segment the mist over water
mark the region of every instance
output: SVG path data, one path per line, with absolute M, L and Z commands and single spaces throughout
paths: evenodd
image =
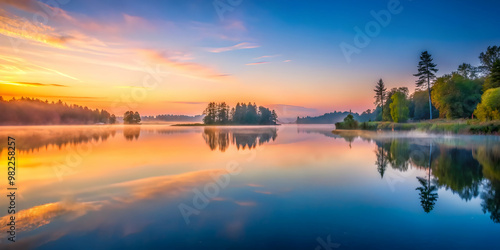
M 332 133 L 333 125 L 293 125 L 246 127 L 177 127 L 162 125 L 102 126 L 1 127 L 0 135 L 16 137 L 18 154 L 17 184 L 19 191 L 17 224 L 19 241 L 14 245 L 7 245 L 5 234 L 0 239 L 2 247 L 51 249 L 65 246 L 70 243 L 80 249 L 111 248 L 130 249 L 134 248 L 267 249 L 314 249 L 329 241 L 339 249 L 366 248 L 396 249 L 405 248 L 495 248 L 500 229 L 500 140 L 498 136 L 437 136 L 433 134 L 347 131 Z M 179 208 L 182 203 L 198 211 L 190 215 L 188 224 Z M 198 196 L 194 190 L 199 190 L 207 201 L 198 208 L 193 201 Z M 0 210 L 0 231 L 4 234 L 7 212 Z M 6 166 L 6 144 L 0 146 L 1 165 Z M 218 192 L 211 197 L 204 190 L 217 184 Z M 239 171 L 228 175 L 227 166 L 237 166 Z M 0 178 L 7 179 L 7 173 L 2 170 Z M 7 182 L 0 182 L 0 188 L 5 190 Z M 227 186 L 216 182 L 227 179 Z

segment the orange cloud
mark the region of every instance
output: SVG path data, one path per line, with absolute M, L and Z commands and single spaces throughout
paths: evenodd
M 19 38 L 42 43 L 50 45 L 56 47 L 62 47 L 71 37 L 63 35 L 56 34 L 53 28 L 49 26 L 45 25 L 41 23 L 35 23 L 23 18 L 13 15 L 8 14 L 4 11 L 0 9 L 0 34 L 12 37 Z
M 48 84 L 32 82 L 15 82 L 1 81 L 0 79 L 0 84 L 18 85 L 21 86 L 33 86 L 37 87 L 44 86 L 48 86 L 63 87 L 67 87 L 66 85 L 56 84 Z

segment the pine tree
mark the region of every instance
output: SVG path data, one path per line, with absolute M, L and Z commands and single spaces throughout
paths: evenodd
M 376 94 L 374 97 L 375 97 L 375 105 L 377 105 L 377 107 L 380 103 L 382 110 L 382 118 L 383 116 L 383 112 L 384 102 L 386 95 L 386 90 L 385 85 L 382 79 L 380 79 L 377 83 L 374 90 Z
M 432 112 L 431 89 L 431 81 L 436 78 L 435 73 L 439 70 L 435 67 L 438 66 L 432 62 L 433 60 L 431 55 L 426 51 L 422 52 L 420 57 L 420 61 L 418 65 L 418 73 L 413 75 L 419 78 L 416 82 L 416 87 L 419 88 L 423 88 L 424 84 L 427 83 L 428 94 L 429 98 L 429 107 L 430 119 L 432 119 Z

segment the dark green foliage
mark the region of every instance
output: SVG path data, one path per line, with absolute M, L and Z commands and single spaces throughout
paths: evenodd
M 500 124 L 487 124 L 483 125 L 471 125 L 469 129 L 469 132 L 472 134 L 496 134 L 500 133 Z
M 414 120 L 422 120 L 429 119 L 430 115 L 429 114 L 429 106 L 428 95 L 427 91 L 415 91 L 411 97 L 410 98 L 410 117 L 413 117 Z M 437 117 L 439 116 L 439 112 L 433 105 L 432 110 L 432 115 L 433 117 Z M 411 108 L 413 108 L 413 113 L 411 109 Z
M 500 59 L 493 64 L 493 65 L 491 69 L 491 73 L 490 74 L 486 79 L 484 84 L 483 89 L 485 91 L 492 88 L 496 88 L 500 87 Z
M 276 125 L 278 116 L 274 110 L 272 111 L 265 107 L 261 106 L 257 109 L 257 107 L 255 103 L 242 104 L 238 103 L 235 108 L 231 108 L 224 102 L 220 103 L 210 102 L 204 112 L 202 113 L 206 116 L 203 119 L 204 124 L 209 125 L 226 125 L 230 124 L 241 125 Z
M 0 95 L 0 125 L 46 125 L 69 124 L 84 124 L 107 123 L 113 123 L 117 119 L 107 111 L 97 109 L 93 110 L 83 106 L 73 105 L 69 105 L 59 100 L 57 103 L 45 101 L 33 98 L 25 98 L 23 97 L 19 99 L 5 100 Z
M 138 112 L 130 111 L 126 111 L 124 114 L 123 121 L 124 119 L 124 124 L 139 124 L 141 122 L 141 118 Z
M 354 118 L 352 114 L 348 114 L 344 119 L 343 122 L 341 122 L 335 123 L 336 129 L 357 129 L 358 127 L 358 123 Z
M 432 91 L 432 99 L 436 107 L 439 111 L 440 117 L 445 117 L 449 119 L 464 118 L 470 118 L 476 108 L 477 104 L 481 101 L 482 85 L 482 80 L 478 79 L 472 80 L 464 77 L 458 74 L 450 75 L 446 75 L 438 79 L 435 84 Z
M 378 123 L 374 122 L 363 122 L 359 124 L 359 129 L 366 130 L 377 130 L 378 126 Z

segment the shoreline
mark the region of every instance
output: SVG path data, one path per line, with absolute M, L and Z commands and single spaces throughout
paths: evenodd
M 384 122 L 366 122 L 358 123 L 357 128 L 348 129 L 348 128 L 336 129 L 332 131 L 341 130 L 354 130 L 377 131 L 417 131 L 435 134 L 450 134 L 477 135 L 491 135 L 500 136 L 500 121 L 480 122 L 476 120 L 433 120 L 434 121 L 404 123 Z

